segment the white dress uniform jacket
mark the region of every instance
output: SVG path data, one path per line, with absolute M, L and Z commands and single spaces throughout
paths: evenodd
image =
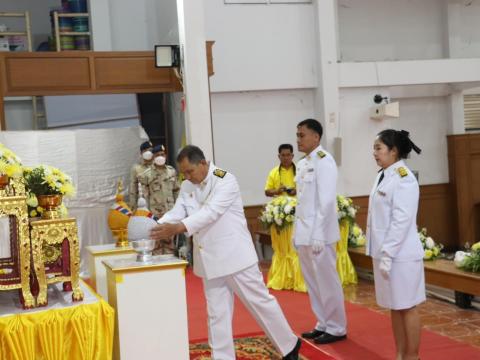
M 183 182 L 175 206 L 160 219 L 160 223 L 173 223 L 181 221 L 187 229 L 189 235 L 193 235 L 194 249 L 194 272 L 203 279 L 205 296 L 207 300 L 209 339 L 209 343 L 212 349 L 212 360 L 235 360 L 235 350 L 231 324 L 234 306 L 234 293 L 238 296 L 265 331 L 274 345 L 283 356 L 294 348 L 297 340 L 275 298 L 268 292 L 257 264 L 258 260 L 246 222 L 238 184 L 234 176 L 210 164 L 207 176 L 200 185 L 195 185 L 187 180 Z
M 183 181 L 175 206 L 160 219 L 158 223 L 177 223 L 181 221 L 187 229 L 188 236 L 193 236 L 194 273 L 209 280 L 232 274 L 247 268 L 257 263 L 258 259 L 246 221 L 239 187 L 234 175 L 217 168 L 210 162 L 207 178 L 200 184 L 196 185 L 187 180 Z
M 367 224 L 367 236 L 366 253 L 375 259 L 379 259 L 383 256 L 388 256 L 395 262 L 402 262 L 422 259 L 424 252 L 418 235 L 416 222 L 419 194 L 419 186 L 415 177 L 401 159 L 384 170 L 384 177 L 381 183 L 377 186 L 381 173 L 378 174 L 369 198 L 369 204 Z
M 323 149 L 321 145 L 301 160 L 297 165 L 297 173 L 296 177 L 297 189 L 297 198 L 296 217 L 294 235 L 294 242 L 295 246 L 306 245 L 311 245 L 317 241 L 327 244 L 331 244 L 337 242 L 340 238 L 339 228 L 336 207 L 336 193 L 337 169 L 335 161 L 331 155 Z
M 297 201 L 294 239 L 294 243 L 297 248 L 302 270 L 307 286 L 312 309 L 317 319 L 315 329 L 326 332 L 331 335 L 341 336 L 346 334 L 346 318 L 344 304 L 343 293 L 336 268 L 336 257 L 335 244 L 340 238 L 339 228 L 336 207 L 336 191 L 337 169 L 335 161 L 331 155 L 319 146 L 299 162 L 297 168 Z M 325 244 L 324 248 L 319 254 L 313 255 L 312 246 L 316 241 Z

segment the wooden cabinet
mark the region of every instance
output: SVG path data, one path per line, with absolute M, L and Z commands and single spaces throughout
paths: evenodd
M 448 136 L 448 150 L 449 172 L 451 191 L 454 199 L 453 203 L 454 205 L 450 212 L 455 219 L 458 237 L 458 245 L 472 244 L 476 242 L 480 241 L 480 221 L 478 212 L 480 201 L 480 134 L 467 134 L 463 135 L 452 135 Z

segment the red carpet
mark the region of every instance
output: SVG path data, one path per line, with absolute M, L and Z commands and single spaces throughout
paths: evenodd
M 333 359 L 344 360 L 368 360 L 395 359 L 394 342 L 389 317 L 360 306 L 354 305 L 347 302 L 346 307 L 348 323 L 348 339 L 331 345 L 322 345 L 320 350 L 315 351 L 316 346 L 304 342 L 301 353 L 309 360 L 329 359 L 321 353 L 331 355 Z M 424 330 L 422 335 L 420 356 L 422 360 L 480 359 L 480 349 L 455 341 L 443 336 Z M 187 291 L 189 334 L 190 342 L 204 342 L 208 335 L 205 299 L 203 295 L 202 281 L 189 270 L 187 274 Z M 310 309 L 310 305 L 307 294 L 288 291 L 271 291 L 279 302 L 293 330 L 298 334 L 313 327 L 316 322 Z M 235 337 L 241 337 L 257 333 L 261 335 L 262 331 L 240 301 L 236 298 L 233 326 Z

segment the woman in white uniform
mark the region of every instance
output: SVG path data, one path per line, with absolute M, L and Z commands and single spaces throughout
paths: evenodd
M 419 198 L 419 186 L 415 177 L 402 160 L 408 156 L 412 149 L 419 154 L 421 150 L 410 140 L 408 132 L 388 129 L 379 133 L 374 143 L 374 158 L 381 169 L 377 177 L 369 198 L 369 207 L 367 223 L 367 252 L 373 259 L 376 298 L 378 305 L 391 310 L 391 318 L 396 347 L 396 360 L 418 360 L 421 327 L 419 314 L 416 306 L 425 300 L 425 288 L 423 258 L 423 249 L 418 235 L 416 221 Z

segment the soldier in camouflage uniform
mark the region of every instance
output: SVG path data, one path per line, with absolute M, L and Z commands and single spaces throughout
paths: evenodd
M 137 207 L 138 197 L 138 185 L 140 182 L 142 189 L 143 195 L 145 198 L 147 190 L 146 175 L 149 171 L 153 160 L 152 145 L 153 144 L 149 141 L 140 144 L 140 151 L 142 158 L 141 163 L 134 164 L 131 169 L 130 175 L 129 196 L 129 206 L 134 212 Z
M 174 205 L 179 192 L 180 186 L 176 170 L 171 166 L 166 164 L 166 153 L 163 145 L 158 145 L 153 148 L 154 159 L 149 171 L 146 176 L 146 181 L 148 188 L 148 196 L 145 196 L 148 200 L 150 211 L 158 218 L 162 217 L 166 212 L 172 209 Z M 160 249 L 156 249 L 155 253 L 173 252 L 170 249 L 160 243 Z

